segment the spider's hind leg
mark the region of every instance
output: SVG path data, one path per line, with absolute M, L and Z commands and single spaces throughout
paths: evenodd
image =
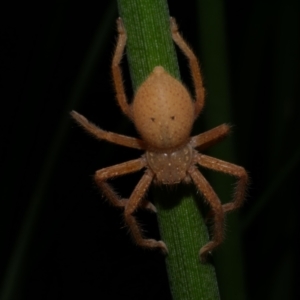
M 127 224 L 136 243 L 140 246 L 147 248 L 161 248 L 162 252 L 167 253 L 168 249 L 163 241 L 159 241 L 152 239 L 145 239 L 142 234 L 142 231 L 134 215 L 151 183 L 153 179 L 153 175 L 151 171 L 147 170 L 133 191 L 125 208 L 124 217 L 125 215 L 125 220 Z
M 224 212 L 220 201 L 218 197 L 210 185 L 200 172 L 196 167 L 192 166 L 188 171 L 192 179 L 196 186 L 210 206 L 212 213 L 213 224 L 212 233 L 212 240 L 205 245 L 200 249 L 200 259 L 202 262 L 206 262 L 209 254 L 215 248 L 222 243 L 224 236 Z

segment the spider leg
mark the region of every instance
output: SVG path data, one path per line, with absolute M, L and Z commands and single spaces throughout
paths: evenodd
M 134 215 L 135 212 L 140 205 L 140 201 L 141 202 L 153 179 L 153 173 L 149 170 L 147 170 L 133 191 L 129 199 L 128 203 L 125 207 L 125 211 L 124 213 L 126 222 L 129 228 L 136 243 L 140 246 L 147 248 L 160 248 L 164 253 L 168 253 L 168 249 L 163 241 L 159 241 L 152 239 L 146 239 L 143 237 L 141 229 Z
M 203 150 L 215 144 L 224 138 L 229 134 L 230 130 L 230 126 L 226 124 L 223 124 L 216 127 L 198 135 L 192 137 L 190 142 L 193 148 L 198 148 L 199 150 Z
M 209 204 L 212 211 L 212 216 L 214 223 L 213 225 L 212 240 L 205 245 L 200 249 L 200 260 L 206 263 L 208 254 L 215 248 L 222 243 L 223 239 L 224 225 L 224 212 L 220 201 L 218 197 L 210 185 L 204 177 L 196 167 L 193 166 L 189 168 L 188 172 L 199 191 L 201 192 L 205 199 Z
M 80 126 L 82 126 L 87 132 L 91 134 L 96 138 L 101 140 L 105 140 L 109 142 L 128 147 L 138 149 L 145 149 L 145 146 L 143 141 L 139 139 L 122 135 L 111 132 L 105 131 L 95 125 L 91 122 L 89 121 L 83 116 L 75 111 L 72 111 L 70 114 Z
M 248 175 L 244 168 L 231 163 L 214 158 L 206 155 L 200 154 L 196 154 L 196 160 L 199 165 L 213 170 L 232 175 L 238 179 L 234 197 L 232 202 L 224 204 L 223 207 L 224 212 L 228 212 L 238 208 L 242 205 L 245 197 L 248 180 Z
M 146 166 L 146 161 L 142 158 L 138 158 L 140 159 L 133 160 L 112 166 L 96 171 L 95 178 L 96 183 L 103 193 L 112 204 L 117 207 L 126 207 L 128 203 L 128 199 L 124 199 L 119 197 L 112 187 L 105 181 L 108 179 L 139 171 Z M 151 210 L 152 212 L 156 212 L 156 209 L 154 205 L 148 201 L 143 200 L 140 207 Z
M 124 52 L 125 44 L 126 46 L 127 37 L 125 29 L 121 18 L 117 18 L 117 22 L 118 38 L 116 47 L 112 62 L 112 67 L 111 65 L 113 78 L 115 88 L 117 101 L 125 115 L 132 119 L 132 113 L 130 105 L 128 103 L 127 98 L 125 92 L 120 64 Z
M 204 105 L 205 91 L 203 84 L 203 82 L 199 64 L 197 58 L 190 47 L 187 44 L 178 31 L 178 26 L 175 19 L 171 17 L 170 20 L 172 37 L 174 41 L 178 46 L 187 58 L 189 63 L 189 65 L 192 75 L 195 91 L 195 95 L 196 99 L 195 104 L 195 119 L 197 118 L 202 109 Z
M 95 179 L 97 184 L 101 189 L 106 197 L 110 200 L 113 205 L 125 208 L 125 220 L 131 232 L 134 239 L 138 245 L 149 248 L 161 248 L 163 252 L 167 252 L 167 248 L 164 242 L 151 239 L 144 239 L 142 235 L 141 230 L 133 214 L 140 207 L 144 207 L 153 211 L 156 212 L 156 207 L 149 202 L 142 199 L 153 179 L 153 175 L 151 171 L 147 170 L 133 191 L 129 199 L 120 199 L 109 184 L 105 182 L 107 179 L 135 172 L 146 166 L 146 161 L 142 158 L 138 159 L 102 169 L 96 172 Z

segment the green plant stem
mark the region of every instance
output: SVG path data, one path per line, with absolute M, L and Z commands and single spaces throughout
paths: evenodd
M 177 187 L 173 189 L 156 191 L 155 203 L 158 210 L 158 217 L 161 236 L 168 246 L 169 252 L 166 261 L 171 291 L 174 300 L 185 299 L 219 299 L 219 293 L 214 268 L 211 264 L 201 264 L 199 260 L 199 249 L 208 242 L 207 230 L 197 204 L 200 200 L 186 187 Z M 173 76 L 179 79 L 179 73 L 176 54 L 170 32 L 169 15 L 166 1 L 158 0 L 118 0 L 119 11 L 124 23 L 128 37 L 127 50 L 127 56 L 134 91 L 147 78 L 155 66 L 161 65 Z
M 231 100 L 228 56 L 227 52 L 224 2 L 217 0 L 203 0 L 198 3 L 198 15 L 199 31 L 201 39 L 200 47 L 202 51 L 204 76 L 208 93 L 204 116 L 206 127 L 209 129 L 222 123 L 232 122 Z M 243 260 L 241 248 L 240 233 L 240 223 L 237 213 L 232 213 L 227 219 L 227 225 L 230 229 L 230 233 L 220 248 L 216 251 L 214 256 L 216 264 L 223 267 L 217 268 L 220 292 L 222 299 L 245 299 L 245 285 L 243 277 Z M 232 201 L 230 192 L 230 188 L 234 182 L 233 178 L 209 173 L 209 180 L 222 202 Z M 209 149 L 208 153 L 212 156 L 234 163 L 236 162 L 233 139 L 233 134 L 219 145 Z M 230 276 L 227 275 L 230 269 Z

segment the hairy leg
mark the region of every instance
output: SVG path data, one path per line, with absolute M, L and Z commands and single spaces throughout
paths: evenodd
M 132 148 L 139 149 L 145 149 L 145 145 L 143 141 L 137 138 L 130 137 L 118 134 L 111 132 L 105 131 L 98 127 L 96 125 L 89 121 L 83 116 L 75 111 L 72 111 L 70 114 L 80 126 L 82 126 L 85 130 L 96 138 L 98 139 L 107 141 L 116 144 Z
M 163 241 L 159 241 L 152 239 L 145 239 L 142 234 L 142 231 L 134 215 L 150 185 L 153 179 L 153 175 L 151 171 L 147 170 L 135 188 L 130 197 L 128 203 L 125 207 L 125 211 L 124 213 L 126 222 L 136 243 L 140 246 L 147 248 L 160 248 L 164 253 L 168 253 L 168 249 Z
M 106 182 L 102 181 L 96 181 L 97 185 L 101 190 L 105 196 L 114 206 L 122 208 L 125 208 L 128 203 L 129 199 L 119 197 L 119 196 L 114 190 L 112 186 Z M 141 203 L 139 207 L 140 208 L 149 210 L 150 212 L 157 213 L 157 210 L 155 206 L 150 202 L 148 200 L 142 199 Z
M 200 260 L 206 263 L 208 254 L 219 245 L 222 243 L 224 234 L 224 212 L 220 201 L 218 197 L 210 185 L 200 172 L 196 167 L 192 166 L 188 171 L 194 183 L 205 199 L 209 205 L 212 211 L 212 217 L 214 222 L 213 226 L 212 235 L 212 240 L 205 245 L 200 249 Z
M 120 198 L 110 185 L 105 181 L 109 179 L 117 177 L 127 174 L 136 172 L 140 170 L 147 165 L 143 157 L 135 160 L 130 161 L 98 170 L 95 175 L 95 181 L 106 197 L 114 206 L 121 207 L 126 207 L 129 200 L 127 199 Z M 145 200 L 141 201 L 141 207 L 148 209 L 156 213 L 156 207 L 151 203 Z
M 198 148 L 198 150 L 203 150 L 215 144 L 220 141 L 228 135 L 230 131 L 230 126 L 226 124 L 223 124 L 216 127 L 198 135 L 192 137 L 190 142 L 193 148 Z
M 116 47 L 112 63 L 112 72 L 116 95 L 117 100 L 124 114 L 128 116 L 131 120 L 132 118 L 132 112 L 126 96 L 124 87 L 122 75 L 122 71 L 120 65 L 124 51 L 125 45 L 126 45 L 127 37 L 125 29 L 121 18 L 117 18 L 117 22 L 118 38 Z
M 192 75 L 195 91 L 195 95 L 196 99 L 195 104 L 195 118 L 197 118 L 202 109 L 204 105 L 205 91 L 201 74 L 199 63 L 196 56 L 195 55 L 192 50 L 187 44 L 178 31 L 178 27 L 175 19 L 174 18 L 170 18 L 172 37 L 174 41 L 178 46 L 187 58 L 189 63 L 190 68 Z
M 196 159 L 197 163 L 201 166 L 234 176 L 238 179 L 234 197 L 232 202 L 224 204 L 223 207 L 224 212 L 226 212 L 239 208 L 243 203 L 245 197 L 248 180 L 248 175 L 244 168 L 228 162 L 224 161 L 202 154 L 197 154 Z

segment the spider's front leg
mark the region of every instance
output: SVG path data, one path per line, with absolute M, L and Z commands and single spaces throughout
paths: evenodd
M 124 86 L 120 64 L 123 55 L 127 40 L 127 35 L 121 18 L 117 18 L 117 22 L 118 38 L 116 47 L 112 62 L 112 67 L 111 65 L 113 78 L 115 88 L 117 101 L 121 108 L 124 114 L 128 116 L 132 120 L 132 111 L 127 99 Z
M 200 249 L 200 260 L 206 263 L 208 254 L 219 245 L 223 242 L 224 224 L 224 213 L 221 202 L 216 194 L 210 185 L 204 177 L 196 167 L 192 166 L 188 171 L 193 181 L 205 199 L 208 203 L 212 211 L 212 215 L 214 223 L 213 226 L 213 233 L 212 231 L 213 236 L 211 241 L 205 245 Z
M 200 68 L 198 60 L 192 50 L 187 44 L 183 38 L 179 33 L 177 24 L 175 19 L 171 16 L 170 21 L 172 38 L 187 58 L 189 63 L 190 68 L 192 75 L 195 91 L 195 95 L 196 99 L 195 104 L 195 119 L 197 118 L 202 109 L 204 105 L 205 91 L 204 87 Z
M 95 175 L 95 181 L 98 186 L 106 197 L 114 206 L 119 207 L 126 207 L 129 201 L 128 199 L 120 198 L 110 185 L 106 182 L 108 179 L 117 177 L 131 173 L 137 172 L 147 165 L 143 157 L 138 159 L 129 161 L 123 163 L 98 170 Z M 156 212 L 156 208 L 150 201 L 143 200 L 140 207 L 147 209 L 153 212 Z

